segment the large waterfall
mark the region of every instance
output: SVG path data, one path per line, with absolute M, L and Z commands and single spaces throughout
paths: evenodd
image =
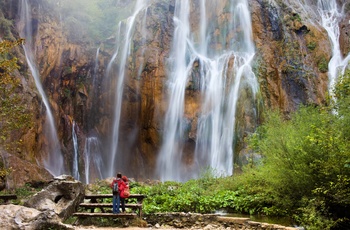
M 210 169 L 218 176 L 229 176 L 233 174 L 237 146 L 248 131 L 252 131 L 257 123 L 257 97 L 260 88 L 256 74 L 261 64 L 266 71 L 262 74 L 275 79 L 259 79 L 264 85 L 264 91 L 275 90 L 267 101 L 285 106 L 281 100 L 288 100 L 287 91 L 290 82 L 286 80 L 283 57 L 275 63 L 269 63 L 279 52 L 263 56 L 262 52 L 272 52 L 253 40 L 254 35 L 258 40 L 269 36 L 256 35 L 261 26 L 271 23 L 277 28 L 287 20 L 292 24 L 297 16 L 282 18 L 284 11 L 298 15 L 304 20 L 321 30 L 326 30 L 332 47 L 332 57 L 328 65 L 329 87 L 331 91 L 339 74 L 348 64 L 350 56 L 342 57 L 339 41 L 339 23 L 344 15 L 344 7 L 337 5 L 337 0 L 286 0 L 288 10 L 280 8 L 280 1 L 272 0 L 253 3 L 246 0 L 176 0 L 170 1 L 154 0 L 110 1 L 103 6 L 120 7 L 124 10 L 123 15 L 108 14 L 113 19 L 100 22 L 99 26 L 107 24 L 105 33 L 99 34 L 98 41 L 80 38 L 78 29 L 87 29 L 67 26 L 70 22 L 78 22 L 75 12 L 67 2 L 59 1 L 52 8 L 67 6 L 52 18 L 57 18 L 61 37 L 69 36 L 68 27 L 76 40 L 65 38 L 54 41 L 67 46 L 59 58 L 72 58 L 66 63 L 69 74 L 57 79 L 55 83 L 69 79 L 72 83 L 66 90 L 73 93 L 66 98 L 65 107 L 57 102 L 57 116 L 70 117 L 72 140 L 60 141 L 57 134 L 56 125 L 48 96 L 55 94 L 56 98 L 63 98 L 62 93 L 43 88 L 35 56 L 36 48 L 46 49 L 32 33 L 40 27 L 40 17 L 33 19 L 31 13 L 39 14 L 41 1 L 35 1 L 36 8 L 32 11 L 28 0 L 22 0 L 18 29 L 25 40 L 24 50 L 27 62 L 44 106 L 45 117 L 44 132 L 47 148 L 42 148 L 47 156 L 43 157 L 43 165 L 53 176 L 68 172 L 90 184 L 94 179 L 113 176 L 118 171 L 128 174 L 139 175 L 149 169 L 147 176 L 162 180 L 184 181 L 199 177 L 204 170 Z M 260 4 L 270 15 L 261 16 L 265 21 L 252 29 L 252 17 L 260 18 L 252 13 L 250 7 L 257 8 Z M 295 44 L 291 40 L 289 45 L 303 46 L 304 35 L 296 28 L 284 28 L 287 40 L 295 33 L 301 41 Z M 319 95 L 311 91 L 316 89 L 303 82 L 297 89 L 308 91 L 311 101 Z M 76 60 L 79 52 L 92 55 L 83 64 Z M 76 94 L 81 97 L 81 109 L 69 109 L 76 104 Z M 310 68 L 317 75 L 317 64 L 309 60 Z M 71 69 L 83 66 L 82 77 Z M 68 129 L 59 127 L 63 136 Z M 303 54 L 311 56 L 306 46 Z M 296 63 L 288 68 L 302 68 Z M 285 42 L 276 38 L 273 44 Z M 299 51 L 299 46 L 289 52 Z M 57 75 L 67 73 L 56 71 Z M 267 34 L 274 31 L 261 31 Z M 95 33 L 101 32 L 94 27 Z M 92 34 L 82 33 L 85 37 Z M 94 24 L 91 20 L 85 24 Z M 34 21 L 37 28 L 32 28 Z
M 18 23 L 18 28 L 21 37 L 25 39 L 25 44 L 23 47 L 28 65 L 30 69 L 32 75 L 35 81 L 36 86 L 46 110 L 46 119 L 43 124 L 44 128 L 44 134 L 46 138 L 46 146 L 44 146 L 47 156 L 44 157 L 43 162 L 44 167 L 53 175 L 57 176 L 65 172 L 65 168 L 59 140 L 57 134 L 56 126 L 53 114 L 52 113 L 50 105 L 49 100 L 42 85 L 39 72 L 36 63 L 35 55 L 33 45 L 34 47 L 34 40 L 33 36 L 32 31 L 31 7 L 26 0 L 21 0 L 20 20 Z
M 157 172 L 161 180 L 174 180 L 181 181 L 198 176 L 201 170 L 208 168 L 214 169 L 218 175 L 226 176 L 233 174 L 233 141 L 235 137 L 235 119 L 237 102 L 242 90 L 251 91 L 253 98 L 258 89 L 257 80 L 252 70 L 251 63 L 255 53 L 252 38 L 251 20 L 247 0 L 233 1 L 229 4 L 230 16 L 226 19 L 225 26 L 219 30 L 226 31 L 223 41 L 215 41 L 214 31 L 219 25 L 209 21 L 208 13 L 217 7 L 216 1 L 201 1 L 200 10 L 194 13 L 199 14 L 200 26 L 199 31 L 194 31 L 190 26 L 190 1 L 176 0 L 174 20 L 175 26 L 173 45 L 169 60 L 170 64 L 168 85 L 169 91 L 169 106 L 164 121 L 163 142 L 157 163 Z M 199 65 L 199 74 L 198 79 L 201 92 L 202 102 L 198 119 L 196 146 L 192 167 L 188 167 L 182 158 L 182 154 L 184 146 L 184 134 L 188 128 L 188 122 L 184 113 L 185 93 L 189 77 L 195 65 Z M 209 49 L 209 43 L 219 43 L 222 48 L 218 49 Z M 220 15 L 212 15 L 213 19 L 218 18 Z M 216 13 L 223 14 L 223 8 Z

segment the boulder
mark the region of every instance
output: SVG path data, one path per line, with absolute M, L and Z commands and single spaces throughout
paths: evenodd
M 71 176 L 65 175 L 61 175 L 63 176 L 56 177 L 51 181 L 47 187 L 30 198 L 24 203 L 24 206 L 37 209 L 37 210 L 45 212 L 48 211 L 52 211 L 63 221 L 72 215 L 77 209 L 79 205 L 83 200 L 85 195 L 85 190 L 84 186 L 81 182 L 76 180 Z
M 39 211 L 33 208 L 30 208 L 18 205 L 8 204 L 10 205 L 0 205 L 0 229 L 14 229 L 12 230 L 19 229 L 31 230 L 52 229 L 63 229 L 61 230 L 70 229 L 75 229 L 71 226 L 67 225 L 61 223 L 60 220 L 54 211 L 47 210 L 46 212 Z

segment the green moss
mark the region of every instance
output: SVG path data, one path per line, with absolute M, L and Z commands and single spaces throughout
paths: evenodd
M 294 13 L 291 18 L 292 21 L 296 20 L 300 22 L 302 21 L 300 15 L 296 13 Z
M 316 42 L 310 42 L 307 44 L 307 48 L 310 50 L 314 50 L 316 48 L 317 44 Z
M 12 21 L 5 18 L 4 17 L 0 11 L 0 37 L 1 37 L 5 40 L 14 40 L 14 38 L 11 32 L 11 27 L 13 26 L 13 22 Z
M 320 72 L 325 73 L 328 71 L 328 62 L 326 58 L 327 57 L 321 56 L 317 63 L 318 67 L 318 70 L 319 68 Z

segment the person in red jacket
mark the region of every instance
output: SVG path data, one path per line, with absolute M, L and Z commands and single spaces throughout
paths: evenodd
M 122 179 L 124 183 L 122 185 L 120 192 L 120 200 L 122 211 L 123 212 L 125 212 L 125 198 L 129 197 L 130 194 L 129 189 L 128 178 L 126 176 L 122 176 Z
M 125 187 L 125 182 L 120 178 L 122 178 L 122 174 L 119 172 L 118 174 L 117 172 L 117 177 L 113 179 L 112 183 L 110 185 L 111 188 L 113 189 L 115 183 L 118 183 L 118 192 L 113 192 L 113 214 L 120 213 L 120 195 L 122 191 L 123 191 Z M 124 210 L 122 211 L 125 211 L 125 199 L 124 202 Z

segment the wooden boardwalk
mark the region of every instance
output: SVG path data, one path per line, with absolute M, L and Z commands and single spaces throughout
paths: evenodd
M 140 194 L 132 194 L 127 198 L 125 199 L 126 203 L 125 203 L 125 207 L 132 210 L 132 212 L 119 213 L 117 214 L 112 213 L 113 206 L 112 202 L 106 203 L 104 200 L 108 198 L 113 198 L 113 194 L 89 194 L 85 196 L 85 202 L 80 204 L 79 207 L 83 208 L 86 210 L 90 210 L 90 212 L 77 212 L 72 215 L 79 217 L 104 217 L 127 218 L 135 218 L 137 217 L 142 218 L 142 207 L 143 199 L 146 198 L 146 195 Z M 136 201 L 136 203 L 127 203 L 129 201 Z M 90 202 L 86 202 L 86 200 L 90 200 Z M 100 213 L 95 211 L 100 210 Z

